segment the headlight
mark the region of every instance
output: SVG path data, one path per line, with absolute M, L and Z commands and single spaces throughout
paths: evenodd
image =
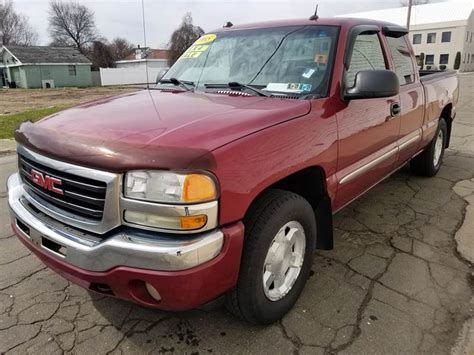
M 214 180 L 209 176 L 202 174 L 181 174 L 164 171 L 133 171 L 126 174 L 124 195 L 128 198 L 165 203 L 193 203 L 210 201 L 217 198 L 217 189 Z

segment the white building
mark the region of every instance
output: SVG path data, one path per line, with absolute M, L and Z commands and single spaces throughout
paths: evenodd
M 143 84 L 147 83 L 147 74 L 148 76 L 148 83 L 153 84 L 156 80 L 157 76 L 162 74 L 164 70 L 168 68 L 168 50 L 164 49 L 159 49 L 141 48 L 139 47 L 135 49 L 135 53 L 124 60 L 118 61 L 115 62 L 115 68 L 100 68 L 101 82 L 103 86 L 114 85 Z
M 474 1 L 458 0 L 413 6 L 410 25 L 410 40 L 418 57 L 423 53 L 425 58 L 424 69 L 454 69 L 456 56 L 459 51 L 461 58 L 459 68 L 460 72 L 474 71 Z M 397 8 L 341 15 L 345 17 L 365 18 L 391 22 L 406 27 L 408 7 L 399 7 Z

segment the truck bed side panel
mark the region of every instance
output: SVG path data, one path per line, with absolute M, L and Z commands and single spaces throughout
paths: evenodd
M 421 82 L 424 88 L 425 102 L 425 114 L 422 127 L 423 133 L 422 143 L 421 147 L 425 147 L 433 138 L 437 127 L 438 121 L 441 116 L 443 111 L 448 105 L 452 106 L 450 117 L 451 120 L 455 114 L 455 109 L 459 95 L 458 80 L 456 72 L 442 72 L 421 77 Z

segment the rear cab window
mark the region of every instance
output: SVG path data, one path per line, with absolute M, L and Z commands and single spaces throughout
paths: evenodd
M 401 86 L 413 83 L 416 79 L 416 74 L 411 51 L 408 45 L 406 40 L 406 36 L 395 38 L 396 37 L 387 36 L 386 38 L 388 46 L 390 50 L 394 65 L 394 70 L 398 77 Z

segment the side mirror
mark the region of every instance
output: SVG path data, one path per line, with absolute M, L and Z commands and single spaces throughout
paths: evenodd
M 158 72 L 155 83 L 157 84 L 165 75 L 169 69 L 170 68 L 166 68 L 162 69 Z
M 389 70 L 370 70 L 366 71 L 361 71 L 356 74 L 354 86 L 345 90 L 344 95 L 344 100 L 379 98 L 390 97 L 398 94 L 400 86 L 398 78 L 396 74 Z

